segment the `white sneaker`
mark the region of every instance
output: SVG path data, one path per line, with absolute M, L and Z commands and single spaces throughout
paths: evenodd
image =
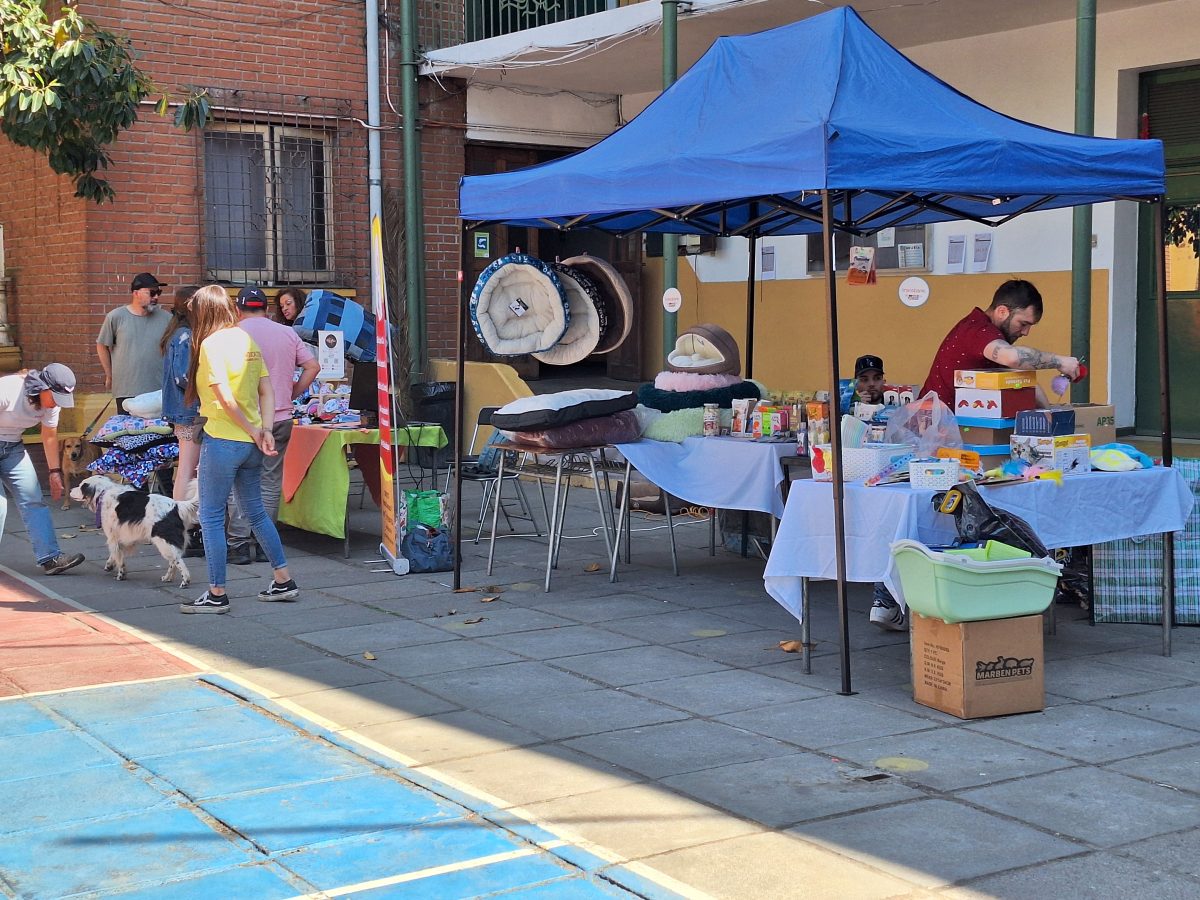
M 907 618 L 904 610 L 897 603 L 887 604 L 877 599 L 870 610 L 870 622 L 883 630 L 892 631 L 905 631 L 908 627 Z

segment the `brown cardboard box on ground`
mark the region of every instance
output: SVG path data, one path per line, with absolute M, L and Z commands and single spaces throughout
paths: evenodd
M 1075 432 L 1089 434 L 1091 438 L 1091 446 L 1095 447 L 1116 441 L 1115 414 L 1114 405 L 1088 404 L 1072 404 L 1076 414 Z
M 1042 616 L 1038 615 L 951 624 L 910 611 L 912 674 L 915 702 L 966 719 L 1034 711 L 1044 709 L 1044 664 Z

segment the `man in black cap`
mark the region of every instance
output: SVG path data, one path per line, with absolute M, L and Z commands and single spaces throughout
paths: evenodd
M 105 375 L 105 388 L 112 391 L 119 413 L 125 413 L 124 401 L 137 395 L 162 389 L 162 362 L 161 339 L 171 322 L 171 315 L 158 307 L 158 298 L 166 285 L 149 272 L 137 274 L 131 282 L 131 302 L 108 313 L 97 338 L 96 352 Z
M 874 355 L 864 355 L 857 358 L 855 365 L 854 374 L 856 379 L 855 390 L 858 401 L 867 404 L 883 404 L 884 388 L 885 381 L 882 358 Z
M 0 378 L 0 480 L 17 504 L 19 513 L 24 523 L 38 563 L 46 574 L 55 575 L 79 565 L 85 559 L 82 554 L 65 555 L 60 551 L 53 521 L 43 498 L 42 487 L 21 436 L 30 426 L 39 425 L 49 476 L 51 499 L 57 501 L 62 498 L 63 484 L 60 450 L 57 434 L 60 407 L 72 407 L 76 379 L 71 369 L 61 363 L 51 363 L 40 370 L 29 369 Z M 7 514 L 7 502 L 0 496 L 0 534 Z

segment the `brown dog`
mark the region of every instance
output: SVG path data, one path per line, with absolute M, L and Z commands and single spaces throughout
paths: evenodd
M 85 467 L 100 456 L 100 449 L 97 445 L 78 437 L 69 437 L 61 440 L 60 445 L 64 489 L 61 509 L 70 508 L 70 495 L 73 484 L 93 474 Z

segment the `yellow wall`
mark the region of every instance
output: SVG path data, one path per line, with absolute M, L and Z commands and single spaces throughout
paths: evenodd
M 464 447 L 470 439 L 479 410 L 486 406 L 502 406 L 516 399 L 533 395 L 531 390 L 510 365 L 498 363 L 466 362 L 464 374 Z M 430 359 L 432 380 L 452 382 L 456 380 L 456 361 L 447 359 Z M 479 428 L 476 444 L 476 450 L 484 444 L 491 434 L 491 426 Z
M 869 352 L 883 357 L 889 382 L 922 384 L 937 347 L 950 328 L 974 306 L 987 307 L 996 288 L 1010 277 L 1029 278 L 1041 291 L 1046 309 L 1042 320 L 1021 344 L 1066 355 L 1070 350 L 1070 271 L 1056 272 L 926 276 L 931 296 L 925 305 L 915 309 L 904 306 L 897 297 L 900 276 L 879 275 L 878 285 L 847 287 L 844 276 L 837 281 L 840 346 L 839 360 L 842 377 L 851 377 L 855 357 Z M 828 330 L 822 277 L 757 283 L 753 376 L 775 392 L 827 389 L 829 380 Z M 679 331 L 702 322 L 718 323 L 738 339 L 745 373 L 746 287 L 744 282 L 699 283 L 691 266 L 681 260 L 678 285 L 684 299 L 679 315 Z M 1108 337 L 1108 271 L 1095 270 L 1092 279 L 1092 355 L 1086 361 L 1090 371 L 1092 402 L 1107 403 Z M 649 259 L 642 273 L 645 306 L 643 370 L 648 379 L 662 369 L 661 262 Z M 1055 372 L 1042 372 L 1039 379 L 1047 390 Z

